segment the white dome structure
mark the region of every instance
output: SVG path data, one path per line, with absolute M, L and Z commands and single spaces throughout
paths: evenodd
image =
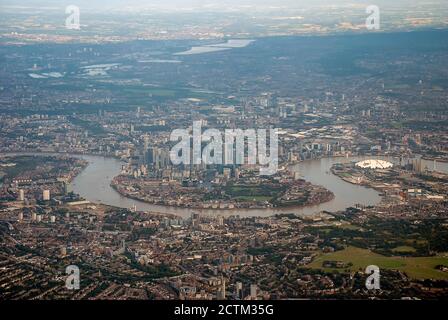
M 385 169 L 393 167 L 393 164 L 390 162 L 382 160 L 370 159 L 371 160 L 366 160 L 358 162 L 355 165 L 358 167 L 366 169 Z

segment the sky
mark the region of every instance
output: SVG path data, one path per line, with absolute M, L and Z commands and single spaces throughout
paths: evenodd
M 264 8 L 268 9 L 279 8 L 306 8 L 318 6 L 341 6 L 361 4 L 366 5 L 374 4 L 380 6 L 386 6 L 391 5 L 404 7 L 411 5 L 420 4 L 424 5 L 433 4 L 435 9 L 442 5 L 446 5 L 447 0 L 422 0 L 418 1 L 414 0 L 0 0 L 0 6 L 12 6 L 43 7 L 60 7 L 70 5 L 77 5 L 81 7 L 86 7 L 98 9 L 104 8 L 109 9 L 125 8 L 129 10 L 143 8 L 155 8 L 168 10 L 183 9 L 198 10 L 203 9 L 214 10 L 224 10 L 230 7 L 235 9 L 246 10 L 256 7 L 257 9 Z

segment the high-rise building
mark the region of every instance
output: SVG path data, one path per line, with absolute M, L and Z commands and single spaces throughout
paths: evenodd
M 61 257 L 65 257 L 67 254 L 67 248 L 64 246 L 63 245 L 60 249 L 60 255 Z
M 50 190 L 43 190 L 43 201 L 49 201 L 50 199 Z
M 191 219 L 192 227 L 197 227 L 199 225 L 200 221 L 200 215 L 197 213 L 192 213 L 191 215 Z
M 158 156 L 158 148 L 156 147 L 149 147 L 145 149 L 145 164 L 150 165 L 156 164 L 155 163 Z
M 221 293 L 222 291 L 221 296 L 221 297 L 224 301 L 226 298 L 226 282 L 223 276 L 221 278 L 221 286 L 222 284 Z
M 231 169 L 229 168 L 224 168 L 223 171 L 223 176 L 226 178 L 230 178 L 231 174 Z
M 169 151 L 168 151 L 164 149 L 156 149 L 156 153 L 154 155 L 154 164 L 157 169 L 162 169 L 166 168 L 169 164 L 170 162 Z
M 143 164 L 147 165 L 148 163 L 148 155 L 149 143 L 149 139 L 148 135 L 145 135 L 143 139 L 144 141 L 142 153 L 143 157 Z
M 251 299 L 256 299 L 257 297 L 257 291 L 258 289 L 256 284 L 251 284 L 250 287 L 250 295 Z
M 235 179 L 238 180 L 239 180 L 240 176 L 240 172 L 238 168 L 235 168 L 234 171 Z
M 235 295 L 236 299 L 243 299 L 243 286 L 242 282 L 237 282 L 235 288 Z
M 25 200 L 25 196 L 24 191 L 23 189 L 20 189 L 19 192 L 18 200 L 20 201 L 24 201 Z

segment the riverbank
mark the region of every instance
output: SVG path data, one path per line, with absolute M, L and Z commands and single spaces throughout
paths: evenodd
M 383 195 L 384 190 L 377 185 L 369 182 L 364 181 L 366 180 L 357 181 L 355 177 L 351 176 L 345 176 L 343 172 L 337 172 L 333 166 L 330 170 L 332 174 L 333 174 L 338 177 L 342 180 L 353 185 L 366 187 L 369 188 L 373 189 L 379 192 L 379 193 L 382 198 L 384 194 Z
M 313 185 L 304 181 L 295 181 L 296 184 L 300 182 L 303 184 L 303 192 L 307 195 L 305 199 L 296 200 L 292 200 L 288 197 L 288 201 L 283 200 L 284 195 L 273 203 L 266 201 L 256 202 L 257 196 L 253 196 L 253 201 L 248 196 L 246 201 L 239 201 L 238 197 L 234 199 L 230 199 L 226 201 L 219 200 L 215 200 L 207 202 L 201 201 L 185 201 L 185 199 L 170 199 L 166 196 L 159 195 L 151 197 L 147 196 L 147 193 L 143 194 L 129 190 L 130 186 L 124 185 L 122 179 L 115 177 L 111 182 L 110 186 L 117 192 L 124 197 L 147 203 L 147 204 L 179 208 L 199 210 L 242 210 L 285 209 L 298 209 L 315 206 L 328 202 L 334 199 L 334 193 L 322 187 Z M 284 194 L 290 193 L 289 188 Z M 196 189 L 188 193 L 195 193 Z M 175 196 L 179 198 L 179 193 Z M 158 192 L 160 188 L 156 188 Z M 207 193 L 202 194 L 207 196 Z
M 0 173 L 1 179 L 9 176 L 10 181 L 19 180 L 36 180 L 36 175 L 42 175 L 41 180 L 46 180 L 53 179 L 60 182 L 68 183 L 72 182 L 88 165 L 88 162 L 78 157 L 71 156 L 67 154 L 53 154 L 13 153 L 8 153 L 6 154 L 0 154 Z M 46 172 L 45 170 L 52 171 L 48 168 L 44 168 L 44 166 L 48 166 L 49 162 L 54 166 L 54 170 L 58 170 L 60 172 Z M 11 163 L 3 164 L 1 163 L 5 161 L 9 161 Z M 39 171 L 37 167 L 40 167 Z
M 251 172 L 246 173 L 242 171 L 237 178 L 232 177 L 224 178 L 216 178 L 213 182 L 195 183 L 171 179 L 158 179 L 153 177 L 143 176 L 137 178 L 125 173 L 113 178 L 110 186 L 123 196 L 150 204 L 199 210 L 205 210 L 209 209 L 216 210 L 252 210 L 301 208 L 316 206 L 334 199 L 334 194 L 323 187 L 312 184 L 302 179 L 294 179 L 290 171 L 283 170 L 275 179 L 261 176 L 254 178 Z
M 184 218 L 190 217 L 192 212 L 196 212 L 206 215 L 214 216 L 218 215 L 227 216 L 236 215 L 251 217 L 266 217 L 281 214 L 293 214 L 306 217 L 316 215 L 323 211 L 334 212 L 358 205 L 372 206 L 379 204 L 381 200 L 376 190 L 350 184 L 328 172 L 334 163 L 356 161 L 360 157 L 327 158 L 304 161 L 290 167 L 291 171 L 299 173 L 301 178 L 315 185 L 319 185 L 331 191 L 335 195 L 330 201 L 317 205 L 304 208 L 299 207 L 256 209 L 217 210 L 209 209 L 196 209 L 169 207 L 145 203 L 134 199 L 130 199 L 121 195 L 110 186 L 111 179 L 120 174 L 123 162 L 117 159 L 100 155 L 73 154 L 63 153 L 65 155 L 71 155 L 87 160 L 89 164 L 73 181 L 67 188 L 88 201 L 123 208 L 135 208 L 139 211 L 154 212 L 165 214 L 170 214 Z

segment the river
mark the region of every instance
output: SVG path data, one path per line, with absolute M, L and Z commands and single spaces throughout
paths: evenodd
M 92 202 L 125 208 L 130 208 L 135 205 L 138 210 L 172 214 L 185 218 L 191 216 L 192 212 L 213 215 L 232 215 L 265 217 L 280 213 L 292 213 L 302 216 L 309 216 L 320 212 L 324 210 L 333 212 L 346 209 L 357 204 L 366 205 L 377 205 L 381 200 L 379 193 L 373 189 L 348 183 L 331 173 L 330 169 L 334 163 L 343 163 L 374 158 L 386 160 L 395 163 L 399 162 L 399 158 L 385 157 L 373 157 L 325 158 L 300 162 L 289 169 L 298 171 L 301 177 L 314 184 L 322 186 L 333 192 L 335 196 L 333 200 L 319 205 L 301 208 L 261 209 L 214 210 L 210 209 L 201 210 L 195 209 L 171 207 L 150 204 L 124 197 L 114 190 L 110 185 L 112 178 L 119 174 L 124 163 L 114 158 L 90 155 L 64 154 L 70 156 L 77 157 L 87 160 L 89 164 L 72 182 L 69 186 L 69 190 L 79 194 L 84 198 Z M 441 172 L 448 173 L 448 163 L 436 162 L 436 170 Z M 434 161 L 422 160 L 424 165 L 430 170 L 434 170 Z M 10 155 L 17 154 L 36 154 L 34 153 L 10 153 Z
M 330 169 L 333 164 L 352 161 L 356 161 L 373 157 L 327 158 L 316 160 L 305 161 L 293 166 L 291 170 L 298 170 L 301 177 L 314 184 L 320 185 L 333 192 L 335 196 L 333 200 L 319 205 L 302 208 L 260 209 L 214 210 L 208 209 L 204 210 L 170 207 L 154 205 L 123 197 L 110 187 L 110 182 L 113 177 L 119 174 L 123 163 L 116 159 L 97 156 L 86 156 L 79 156 L 90 162 L 88 167 L 74 179 L 69 188 L 83 197 L 90 201 L 126 208 L 136 206 L 138 210 L 174 214 L 184 218 L 190 216 L 192 212 L 198 212 L 202 214 L 221 215 L 260 216 L 264 217 L 279 213 L 292 213 L 303 216 L 316 214 L 324 210 L 331 211 L 343 210 L 356 204 L 369 205 L 375 205 L 379 203 L 381 198 L 376 190 L 351 184 L 344 181 L 331 173 Z M 437 169 L 448 173 L 448 163 L 437 163 Z M 432 169 L 433 161 L 424 161 L 424 165 Z M 382 157 L 375 157 L 397 163 L 397 159 Z

